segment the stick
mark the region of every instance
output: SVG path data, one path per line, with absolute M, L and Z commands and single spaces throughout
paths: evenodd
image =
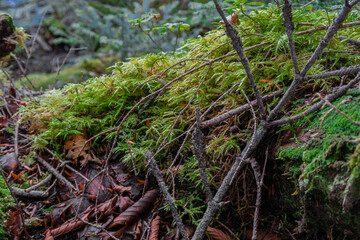
M 65 178 L 54 168 L 37 154 L 35 152 L 34 155 L 35 159 L 39 162 L 50 172 L 61 182 L 64 183 L 67 188 L 71 191 L 76 188 Z
M 294 33 L 298 36 L 310 33 L 312 33 L 317 31 L 326 30 L 330 28 L 326 26 L 322 26 L 312 29 L 310 29 Z M 358 22 L 345 23 L 340 26 L 340 28 L 346 28 L 351 27 L 358 26 L 360 25 L 360 21 L 356 21 Z
M 208 179 L 205 168 L 204 160 L 203 158 L 205 154 L 205 150 L 204 135 L 201 131 L 200 120 L 200 108 L 196 108 L 196 129 L 193 134 L 193 137 L 192 142 L 194 147 L 195 153 L 198 163 L 198 167 L 200 174 L 203 186 L 204 186 L 208 201 L 211 201 L 213 197 L 209 184 Z
M 324 102 L 322 99 L 321 101 L 315 104 L 311 107 L 303 112 L 294 116 L 277 120 L 268 123 L 269 126 L 274 126 L 290 122 L 296 120 L 301 119 L 301 118 L 310 114 L 318 110 L 323 106 Z M 331 102 L 337 99 L 342 96 L 351 88 L 360 81 L 360 72 L 359 72 L 356 77 L 352 80 L 347 85 L 340 87 L 337 91 L 332 94 L 328 95 L 325 99 L 326 99 L 330 102 Z
M 28 189 L 25 190 L 20 188 L 14 187 L 12 187 L 12 191 L 14 195 L 18 197 L 31 198 L 46 198 L 50 195 L 46 192 L 42 191 L 28 191 Z
M 166 201 L 169 205 L 171 213 L 176 223 L 180 233 L 185 240 L 189 240 L 189 239 L 186 233 L 185 227 L 179 215 L 175 206 L 174 200 L 171 196 L 166 185 L 162 176 L 162 174 L 157 165 L 154 159 L 154 154 L 147 150 L 145 152 L 145 159 L 148 164 L 150 168 L 151 172 L 155 177 L 163 194 Z
M 282 11 L 283 13 L 283 24 L 285 28 L 288 38 L 288 44 L 290 51 L 290 53 L 293 64 L 295 70 L 295 74 L 299 74 L 300 73 L 298 65 L 298 62 L 295 50 L 295 43 L 293 39 L 294 23 L 293 25 L 292 16 L 292 11 L 290 2 L 288 0 L 284 0 L 284 3 Z
M 231 40 L 231 43 L 236 52 L 240 58 L 240 60 L 243 66 L 245 71 L 246 71 L 247 77 L 253 89 L 260 111 L 261 119 L 265 119 L 266 116 L 265 111 L 260 92 L 255 82 L 254 77 L 251 71 L 249 61 L 247 57 L 246 57 L 244 53 L 243 44 L 240 37 L 239 38 L 238 33 L 236 29 L 230 24 L 226 18 L 222 9 L 218 3 L 217 0 L 213 0 L 214 3 L 219 14 L 223 20 L 225 25 L 225 31 L 227 35 Z
M 248 104 L 245 104 L 235 109 L 229 110 L 229 111 L 218 116 L 209 120 L 202 122 L 201 125 L 202 128 L 206 128 L 213 125 L 220 123 L 225 120 L 231 117 L 247 110 L 250 109 L 250 106 L 257 106 L 257 102 L 258 101 L 254 100 L 250 102 L 250 105 Z M 269 101 L 275 97 L 282 95 L 284 92 L 283 90 L 279 90 L 273 93 L 262 97 L 263 102 Z

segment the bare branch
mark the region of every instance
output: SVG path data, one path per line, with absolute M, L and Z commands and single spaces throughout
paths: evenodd
M 303 69 L 300 74 L 303 78 L 309 70 L 313 65 L 332 38 L 337 32 L 339 28 L 343 27 L 343 22 L 347 19 L 348 15 L 351 11 L 351 7 L 344 5 L 342 9 L 338 15 L 328 29 L 328 30 L 326 34 L 320 41 L 318 46 L 307 63 Z
M 185 227 L 179 215 L 175 206 L 174 200 L 171 196 L 166 185 L 162 176 L 162 174 L 155 161 L 154 156 L 150 151 L 146 150 L 145 153 L 145 159 L 149 166 L 152 173 L 155 177 L 163 194 L 166 201 L 169 205 L 171 213 L 183 238 L 187 240 L 189 239 L 186 233 Z
M 39 162 L 50 172 L 60 181 L 65 184 L 66 187 L 71 191 L 76 188 L 64 177 L 54 168 L 47 162 L 37 154 L 35 152 L 34 155 L 35 159 Z
M 243 48 L 243 44 L 239 35 L 238 34 L 237 30 L 230 24 L 226 18 L 222 9 L 218 3 L 217 0 L 213 0 L 214 3 L 219 14 L 223 20 L 225 25 L 225 31 L 227 35 L 231 40 L 231 43 L 233 47 L 237 53 L 240 58 L 240 60 L 246 72 L 249 81 L 253 89 L 254 93 L 255 96 L 259 106 L 261 119 L 265 119 L 266 116 L 265 111 L 260 92 L 255 82 L 254 77 L 251 71 L 249 61 L 245 55 L 244 52 Z
M 360 65 L 355 66 L 345 67 L 344 67 L 338 70 L 327 72 L 315 75 L 311 75 L 304 78 L 305 81 L 312 79 L 323 79 L 335 76 L 349 75 L 353 74 L 357 74 L 360 70 Z
M 330 27 L 325 26 L 321 26 L 313 29 L 310 29 L 294 33 L 298 36 L 310 33 L 316 32 L 317 31 L 326 30 Z M 358 22 L 345 23 L 340 26 L 340 28 L 345 28 L 352 27 L 360 25 L 360 21 L 356 21 Z
M 301 113 L 294 116 L 277 120 L 267 123 L 270 125 L 268 126 L 273 126 L 290 122 L 296 120 L 301 119 L 301 118 L 310 114 L 318 110 L 323 106 L 324 102 L 323 99 L 305 111 Z M 351 88 L 360 81 L 360 72 L 359 72 L 356 77 L 352 80 L 346 85 L 341 87 L 336 91 L 332 94 L 328 95 L 325 99 L 326 99 L 330 102 L 331 102 L 342 96 Z
M 231 117 L 247 110 L 250 109 L 250 105 L 249 104 L 245 104 L 235 109 L 231 110 L 216 117 L 209 120 L 205 121 L 201 123 L 201 127 L 204 128 L 217 124 Z M 283 90 L 279 90 L 267 95 L 262 97 L 263 102 L 269 101 L 275 97 L 279 96 L 285 92 Z M 257 102 L 258 101 L 254 100 L 250 102 L 251 106 L 257 106 Z
M 208 201 L 211 201 L 213 197 L 209 184 L 205 168 L 204 160 L 203 158 L 205 154 L 205 150 L 204 135 L 201 131 L 200 120 L 201 115 L 200 110 L 200 108 L 196 108 L 196 129 L 193 134 L 193 137 L 192 142 L 194 147 L 196 158 L 197 156 L 198 166 L 199 170 L 203 186 L 204 186 Z
M 325 103 L 325 104 L 329 106 L 347 119 L 352 123 L 356 125 L 360 126 L 360 122 L 355 121 L 348 116 L 343 112 L 337 108 L 337 107 L 332 104 L 325 98 L 323 98 L 319 93 L 315 95 L 319 96 Z
M 288 0 L 284 0 L 284 3 L 282 11 L 283 11 L 283 24 L 285 28 L 288 38 L 288 43 L 291 57 L 295 71 L 295 74 L 299 74 L 300 73 L 298 65 L 298 62 L 295 50 L 295 44 L 293 38 L 294 25 L 292 19 L 292 11 L 290 2 Z

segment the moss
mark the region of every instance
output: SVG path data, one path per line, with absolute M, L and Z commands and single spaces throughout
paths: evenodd
M 7 239 L 6 234 L 6 228 L 5 223 L 7 218 L 7 214 L 8 212 L 15 204 L 10 192 L 7 187 L 5 182 L 1 175 L 0 178 L 0 200 L 1 198 L 0 205 L 0 239 Z
M 359 234 L 360 218 L 357 213 L 359 206 L 357 203 L 360 199 L 360 175 L 359 152 L 360 144 L 353 140 L 358 138 L 360 128 L 338 113 L 333 111 L 329 114 L 330 107 L 325 107 L 321 112 L 310 115 L 308 118 L 297 121 L 294 127 L 302 127 L 305 133 L 317 133 L 315 137 L 311 138 L 308 142 L 299 143 L 296 147 L 281 147 L 278 152 L 278 158 L 284 160 L 287 170 L 287 175 L 292 176 L 295 187 L 303 191 L 296 193 L 307 198 L 306 207 L 308 211 L 307 220 L 310 228 L 325 229 L 330 225 L 335 225 L 351 230 L 354 234 Z M 334 106 L 347 99 L 352 99 L 339 106 L 339 109 L 355 121 L 360 121 L 360 115 L 358 108 L 360 101 L 360 91 L 355 89 L 351 91 L 345 96 L 334 102 Z M 322 214 L 326 215 L 319 218 L 319 213 L 310 213 L 315 210 L 314 207 L 315 202 L 322 206 Z M 324 218 L 328 219 L 327 223 L 323 224 L 321 222 Z

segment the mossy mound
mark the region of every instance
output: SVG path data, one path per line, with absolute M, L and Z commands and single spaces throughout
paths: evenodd
M 144 153 L 146 149 L 154 152 L 164 143 L 173 142 L 157 155 L 156 159 L 163 169 L 167 169 L 171 164 L 183 139 L 176 137 L 188 130 L 195 120 L 195 110 L 198 106 L 203 112 L 227 90 L 236 83 L 240 83 L 229 94 L 222 98 L 204 119 L 209 119 L 246 103 L 245 99 L 240 90 L 244 90 L 252 100 L 253 95 L 248 83 L 245 72 L 231 46 L 222 26 L 204 36 L 187 40 L 175 55 L 163 53 L 147 55 L 139 58 L 133 58 L 113 66 L 112 74 L 90 79 L 80 84 L 69 84 L 62 89 L 48 92 L 37 102 L 33 102 L 21 111 L 22 123 L 30 123 L 30 129 L 33 133 L 33 147 L 38 150 L 46 146 L 64 156 L 63 145 L 66 139 L 72 134 L 82 134 L 86 132 L 89 137 L 95 136 L 101 132 L 114 128 L 130 109 L 143 97 L 162 87 L 162 83 L 154 78 L 161 74 L 161 80 L 167 82 L 177 79 L 166 90 L 151 101 L 146 101 L 139 105 L 124 123 L 114 150 L 120 159 L 134 169 L 145 169 Z M 240 18 L 240 24 L 235 26 L 243 36 L 244 48 L 249 48 L 258 44 L 264 45 L 246 50 L 257 84 L 263 96 L 279 89 L 286 89 L 292 80 L 294 71 L 287 45 L 287 37 L 283 26 L 281 9 L 271 6 L 269 8 L 252 12 L 251 19 L 245 16 Z M 221 172 L 226 172 L 234 160 L 235 154 L 240 152 L 251 132 L 252 121 L 250 113 L 244 113 L 231 118 L 218 125 L 207 128 L 206 133 L 208 172 L 212 184 L 217 186 L 222 178 Z M 177 192 L 177 196 L 179 207 L 183 202 L 193 210 L 189 217 L 193 223 L 204 209 L 203 200 L 198 187 L 201 183 L 190 141 L 186 141 L 180 158 L 176 163 L 183 189 L 192 192 L 192 198 L 188 199 L 189 194 Z M 316 74 L 357 64 L 360 57 L 348 53 L 348 44 L 337 37 L 345 36 L 360 39 L 360 27 L 342 28 L 327 49 L 308 74 Z M 328 24 L 328 16 L 331 20 L 335 14 L 299 9 L 294 12 L 295 32 Z M 317 31 L 310 34 L 294 36 L 300 67 L 305 65 L 309 56 L 316 48 L 325 31 Z M 309 81 L 301 87 L 308 89 L 319 89 L 330 90 L 335 83 L 339 82 L 338 77 L 329 79 Z M 95 138 L 91 145 L 101 157 L 106 146 L 106 140 L 113 140 L 117 131 L 111 131 L 106 135 L 100 135 Z M 205 63 L 226 54 L 230 55 L 205 66 L 190 74 L 186 74 Z M 355 13 L 351 13 L 347 21 L 355 21 L 359 15 Z M 272 108 L 278 99 L 267 102 L 267 109 Z M 314 26 L 300 25 L 300 21 L 314 23 Z M 232 131 L 234 125 L 238 131 Z
M 303 129 L 295 135 L 293 143 L 279 149 L 278 157 L 284 161 L 287 168 L 287 175 L 293 180 L 296 189 L 292 197 L 288 197 L 294 201 L 301 199 L 308 199 L 302 201 L 307 212 L 305 218 L 310 228 L 316 228 L 323 231 L 330 230 L 330 225 L 334 232 L 349 231 L 356 235 L 360 235 L 360 217 L 357 213 L 360 208 L 358 202 L 360 199 L 360 183 L 359 164 L 360 142 L 359 140 L 360 126 L 353 123 L 339 113 L 327 106 L 320 113 L 311 115 L 307 118 L 297 122 L 293 127 Z M 360 122 L 360 111 L 358 111 L 360 104 L 360 90 L 355 90 L 350 92 L 345 96 L 337 100 L 334 105 L 341 104 L 337 108 L 344 113 L 354 121 Z M 314 203 L 318 203 L 317 207 Z

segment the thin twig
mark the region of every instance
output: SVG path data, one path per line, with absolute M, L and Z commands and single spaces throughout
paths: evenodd
M 310 29 L 294 33 L 298 36 L 310 33 L 316 32 L 317 31 L 326 30 L 330 27 L 325 26 L 321 26 L 313 29 Z M 360 21 L 356 21 L 358 22 L 345 23 L 340 26 L 340 28 L 346 28 L 351 27 L 358 26 L 360 25 Z
M 274 126 L 291 122 L 295 120 L 301 119 L 301 118 L 310 114 L 318 110 L 323 106 L 325 100 L 321 100 L 308 109 L 301 113 L 294 116 L 289 117 L 273 121 L 268 123 L 269 126 Z M 341 87 L 336 91 L 332 94 L 331 94 L 324 98 L 326 99 L 330 102 L 331 102 L 337 99 L 342 96 L 351 88 L 360 81 L 360 72 L 359 72 L 356 77 L 352 80 L 346 85 Z
M 65 178 L 54 168 L 42 158 L 39 155 L 35 153 L 34 154 L 35 159 L 39 162 L 50 172 L 61 182 L 64 183 L 67 188 L 71 191 L 76 188 Z
M 56 73 L 56 76 L 55 76 L 53 84 L 53 88 L 55 88 L 57 80 L 62 69 L 67 60 L 70 56 L 70 55 L 73 51 L 82 50 L 86 49 L 86 47 L 81 47 L 83 48 L 70 48 L 67 54 L 63 60 L 63 61 L 60 67 L 58 67 L 58 69 Z
M 203 84 L 206 79 L 207 76 L 209 72 L 212 65 L 209 65 L 207 71 L 203 77 L 202 80 L 194 92 L 191 98 L 188 102 L 186 106 L 181 110 L 177 116 L 177 117 L 173 123 L 169 131 L 163 140 L 159 147 L 160 149 L 164 143 L 165 144 L 166 141 L 172 132 L 176 124 L 179 119 L 183 114 L 189 107 L 193 101 L 200 88 Z
M 165 183 L 160 170 L 159 169 L 155 161 L 154 156 L 150 151 L 146 150 L 145 153 L 145 159 L 149 166 L 152 173 L 155 177 L 162 192 L 166 201 L 169 205 L 171 213 L 176 223 L 180 233 L 185 240 L 189 240 L 185 230 L 185 227 L 179 215 L 175 206 L 174 200 L 171 196 Z
M 249 104 L 245 104 L 235 109 L 229 110 L 229 111 L 211 119 L 203 122 L 201 123 L 201 127 L 204 128 L 220 123 L 227 119 L 231 117 L 247 110 L 251 108 L 249 107 L 252 106 L 257 106 L 257 102 L 258 101 L 254 100 L 250 102 L 250 105 Z M 263 102 L 266 102 L 274 98 L 275 97 L 282 95 L 284 92 L 283 90 L 278 90 L 273 93 L 266 95 L 262 97 Z
M 48 152 L 56 159 L 60 162 L 61 162 L 61 165 L 65 165 L 65 167 L 79 175 L 81 177 L 88 182 L 91 181 L 81 173 L 75 169 L 70 166 L 65 162 L 61 159 L 55 155 L 56 154 L 52 152 L 49 148 L 45 147 L 45 150 Z
M 249 61 L 247 57 L 246 57 L 244 53 L 243 44 L 240 37 L 239 38 L 237 30 L 229 23 L 229 22 L 226 18 L 222 9 L 218 3 L 217 0 L 213 0 L 214 3 L 219 14 L 223 20 L 225 25 L 226 30 L 225 31 L 227 35 L 231 40 L 231 43 L 238 55 L 242 64 L 247 75 L 247 77 L 252 87 L 259 107 L 261 119 L 265 119 L 266 116 L 265 111 L 260 92 L 255 82 L 254 77 L 251 71 Z
M 120 239 L 116 237 L 108 231 L 105 228 L 98 224 L 94 224 L 85 220 L 81 218 L 79 220 L 88 225 L 100 230 L 104 232 L 111 238 L 115 240 L 120 240 Z
M 205 150 L 204 135 L 201 131 L 201 119 L 200 121 L 201 115 L 200 108 L 196 108 L 196 128 L 193 134 L 193 138 L 192 141 L 194 148 L 195 153 L 198 163 L 198 167 L 200 174 L 201 180 L 205 190 L 207 197 L 207 201 L 211 201 L 213 197 L 209 184 L 208 179 L 206 172 L 204 160 Z
M 322 99 L 325 103 L 325 104 L 329 106 L 347 119 L 352 123 L 356 125 L 360 126 L 360 122 L 355 121 L 345 114 L 345 113 L 338 109 L 339 108 L 330 103 L 327 99 L 322 97 L 319 93 L 315 94 L 321 98 L 319 99 Z
M 38 183 L 24 190 L 26 192 L 30 192 L 48 183 L 48 181 L 49 183 L 53 175 L 51 174 L 49 174 L 45 179 Z

